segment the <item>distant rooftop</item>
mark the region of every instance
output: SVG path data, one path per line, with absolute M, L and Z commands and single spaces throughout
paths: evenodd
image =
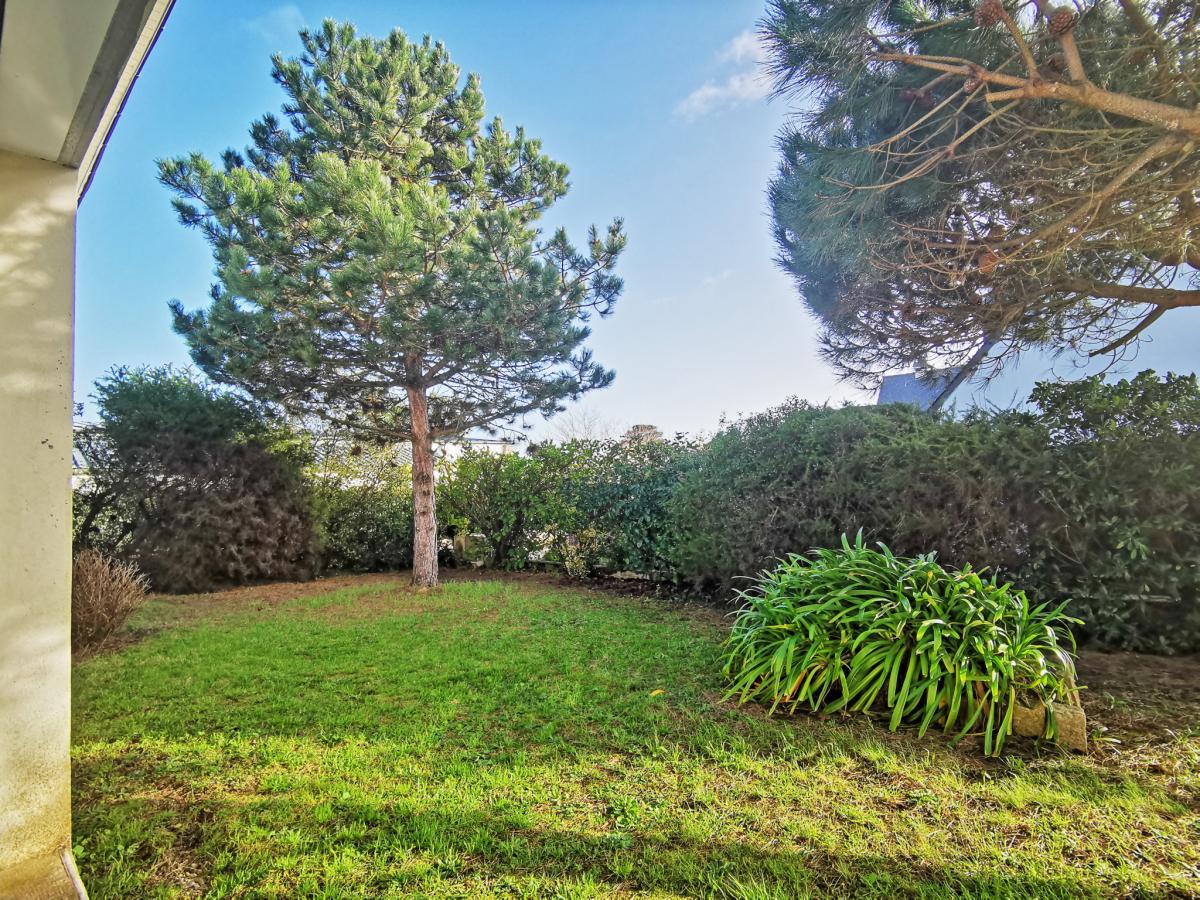
M 933 377 L 922 379 L 915 373 L 905 373 L 884 376 L 881 384 L 876 405 L 899 403 L 914 405 L 923 410 L 927 410 L 939 396 L 949 380 L 956 374 L 956 370 L 946 370 Z

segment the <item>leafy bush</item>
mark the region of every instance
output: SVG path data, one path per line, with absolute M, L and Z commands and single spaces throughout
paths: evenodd
M 563 533 L 571 543 L 563 552 L 578 569 L 633 570 L 662 580 L 674 577 L 670 554 L 673 526 L 666 509 L 679 481 L 681 464 L 695 448 L 693 444 L 679 440 L 625 440 L 576 445 L 563 487 L 567 499 Z
M 1022 421 L 993 422 L 985 417 L 960 421 L 900 405 L 833 409 L 794 402 L 730 425 L 682 465 L 677 485 L 666 506 L 671 522 L 671 565 L 681 580 L 699 591 L 729 593 L 736 578 L 755 572 L 798 549 L 835 544 L 841 534 L 865 529 L 868 539 L 882 539 L 902 553 L 936 551 L 943 559 L 959 562 L 977 558 L 1004 569 L 1019 561 L 1026 541 L 1026 492 L 1002 474 L 1045 443 L 1037 427 Z
M 71 626 L 72 650 L 77 653 L 92 650 L 99 646 L 120 628 L 134 611 L 145 602 L 148 580 L 132 564 L 113 561 L 93 550 L 85 550 L 75 554 L 72 573 L 72 605 Z
M 1193 651 L 1200 648 L 1200 390 L 1195 376 L 1157 375 L 1145 371 L 1132 379 L 1106 383 L 1100 376 L 1068 384 L 1039 384 L 1030 397 L 1036 411 L 1029 417 L 1048 432 L 1047 451 L 1024 459 L 1024 465 L 1011 476 L 1035 491 L 1027 552 L 1014 573 L 1047 596 L 1072 598 L 1072 612 L 1085 620 L 1087 634 L 1110 646 L 1153 651 Z
M 1145 372 L 1133 379 L 1109 383 L 1098 377 L 1069 384 L 1041 384 L 1032 392 L 1032 409 L 1018 413 L 974 411 L 960 420 L 903 406 L 822 408 L 795 402 L 729 426 L 675 469 L 677 483 L 666 505 L 670 565 L 679 581 L 705 592 L 730 593 L 735 580 L 803 547 L 826 546 L 859 529 L 903 554 L 933 551 L 950 566 L 981 560 L 1005 578 L 1027 586 L 1040 600 L 1071 600 L 1070 612 L 1085 621 L 1080 635 L 1110 647 L 1185 653 L 1200 649 L 1200 389 L 1195 378 Z
M 931 554 L 908 558 L 896 556 L 883 544 L 878 552 L 865 546 L 861 533 L 853 545 L 843 536 L 841 550 L 817 550 L 811 560 L 794 554 L 740 595 L 744 602 L 726 646 L 724 672 L 731 681 L 730 696 L 769 703 L 772 712 L 784 706 L 790 713 L 802 706 L 822 712 L 887 710 L 892 731 L 903 722 L 919 725 L 921 735 L 934 724 L 959 739 L 975 729 L 982 730 L 986 755 L 998 754 L 1011 731 L 1013 710 L 1019 697 L 1040 701 L 1048 706 L 1046 737 L 1054 736 L 1053 703 L 1074 694 L 1073 665 L 1063 647 L 1074 643 L 1061 610 L 1032 604 L 1024 593 L 969 569 L 946 571 Z
M 302 471 L 308 455 L 304 445 L 259 407 L 196 380 L 190 373 L 167 368 L 118 370 L 95 386 L 101 424 L 83 429 L 75 442 L 88 467 L 88 479 L 76 494 L 75 548 L 92 548 L 137 565 L 160 591 L 196 591 L 259 580 L 309 577 L 316 562 L 311 495 Z
M 491 550 L 491 565 L 506 569 L 521 569 L 527 565 L 532 554 L 547 547 L 556 523 L 562 519 L 565 499 L 560 487 L 573 458 L 570 450 L 545 445 L 531 448 L 529 455 L 501 454 L 468 448 L 438 485 L 439 519 L 455 528 L 483 535 Z
M 362 572 L 409 568 L 412 562 L 413 516 L 410 464 L 401 458 L 396 447 L 365 447 L 336 437 L 316 442 L 316 462 L 310 470 L 316 496 L 322 548 L 321 559 L 325 569 Z
M 628 569 L 662 576 L 669 572 L 666 554 L 670 524 L 665 509 L 678 477 L 675 466 L 689 449 L 685 444 L 657 440 L 632 441 L 572 441 L 561 445 L 545 444 L 530 446 L 527 455 L 499 454 L 470 450 L 460 457 L 439 485 L 440 519 L 452 527 L 482 534 L 491 548 L 492 564 L 509 569 L 523 568 L 533 554 L 544 552 L 564 565 L 568 573 L 580 578 L 603 571 Z
M 322 535 L 322 564 L 327 569 L 360 572 L 382 571 L 409 568 L 412 562 L 413 512 L 411 493 L 369 486 L 355 486 L 327 492 L 323 499 L 320 519 Z

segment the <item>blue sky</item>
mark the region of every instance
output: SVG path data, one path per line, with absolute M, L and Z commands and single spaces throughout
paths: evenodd
M 711 432 L 721 417 L 760 411 L 793 395 L 817 402 L 866 401 L 871 397 L 836 380 L 817 355 L 816 329 L 786 276 L 775 268 L 764 192 L 775 165 L 774 137 L 790 110 L 785 102 L 769 100 L 756 72 L 755 22 L 763 12 L 763 0 L 558 2 L 314 0 L 291 3 L 218 0 L 180 0 L 125 109 L 78 217 L 76 397 L 85 401 L 94 380 L 115 364 L 187 363 L 185 345 L 170 329 L 167 300 L 179 297 L 189 308 L 204 304 L 211 279 L 212 259 L 202 237 L 177 225 L 166 190 L 155 181 L 154 159 L 199 150 L 213 156 L 227 146 L 243 146 L 250 121 L 267 111 L 277 111 L 283 97 L 269 77 L 271 52 L 295 53 L 297 29 L 329 17 L 352 21 L 364 32 L 382 35 L 394 27 L 443 40 L 462 69 L 480 73 L 489 111 L 543 139 L 545 150 L 571 168 L 572 191 L 548 216 L 547 227 L 563 224 L 578 241 L 588 225 L 624 216 L 630 244 L 619 266 L 627 288 L 612 317 L 596 323 L 591 344 L 599 360 L 617 370 L 616 384 L 583 400 L 586 411 L 615 425 L 650 422 L 667 431 Z M 1192 372 L 1200 309 L 1166 315 L 1128 372 L 1147 367 Z M 986 398 L 1007 404 L 1051 366 L 1033 359 L 986 390 Z M 1052 372 L 1073 377 L 1073 365 L 1061 361 Z

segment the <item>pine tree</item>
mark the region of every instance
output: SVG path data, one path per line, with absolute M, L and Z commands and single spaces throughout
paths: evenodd
M 462 78 L 441 42 L 411 42 L 398 29 L 382 40 L 357 35 L 353 26 L 326 21 L 320 30 L 300 32 L 304 53 L 297 59 L 273 58 L 273 76 L 286 95 L 282 119 L 268 114 L 252 124 L 246 152 L 225 151 L 219 166 L 198 154 L 159 162 L 160 180 L 177 194 L 174 204 L 181 223 L 201 230 L 213 248 L 218 273 L 207 310 L 189 312 L 173 301 L 175 328 L 187 339 L 193 359 L 208 375 L 304 418 L 317 417 L 370 440 L 412 442 L 415 527 L 413 583 L 428 587 L 437 581 L 437 530 L 434 503 L 432 442 L 476 429 L 509 426 L 527 413 L 554 414 L 564 401 L 609 384 L 613 377 L 584 347 L 590 314 L 608 315 L 623 286 L 612 270 L 626 241 L 619 218 L 603 233 L 591 229 L 586 252 L 575 248 L 561 229 L 544 238 L 537 221 L 568 190 L 567 171 L 519 128 L 510 134 L 497 117 L 483 128 L 484 102 L 478 75 Z
M 825 323 L 825 352 L 843 375 L 869 384 L 891 368 L 985 365 L 989 373 L 1027 349 L 1118 355 L 1167 311 L 1200 302 L 1200 3 L 1175 0 L 1080 0 L 1060 7 L 1046 0 L 774 0 L 762 26 L 778 91 L 812 97 L 806 113 L 781 137 L 781 165 L 770 192 L 781 264 L 794 275 L 805 301 Z

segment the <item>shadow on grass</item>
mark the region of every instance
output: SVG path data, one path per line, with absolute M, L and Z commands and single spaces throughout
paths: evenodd
M 401 893 L 423 895 L 449 885 L 457 897 L 513 891 L 524 896 L 606 896 L 634 891 L 667 892 L 673 895 L 768 900 L 814 897 L 1031 898 L 1072 898 L 1094 894 L 1073 878 L 1040 875 L 975 873 L 902 858 L 838 850 L 813 840 L 797 839 L 789 846 L 771 850 L 738 841 L 704 840 L 675 831 L 610 830 L 605 833 L 530 825 L 523 815 L 498 807 L 452 808 L 391 802 L 360 803 L 338 800 L 318 806 L 321 822 L 298 820 L 296 802 L 284 796 L 213 804 L 204 800 L 172 811 L 174 831 L 185 846 L 167 857 L 200 854 L 208 864 L 186 866 L 195 895 L 351 897 Z M 590 885 L 590 890 L 576 895 L 571 885 Z

